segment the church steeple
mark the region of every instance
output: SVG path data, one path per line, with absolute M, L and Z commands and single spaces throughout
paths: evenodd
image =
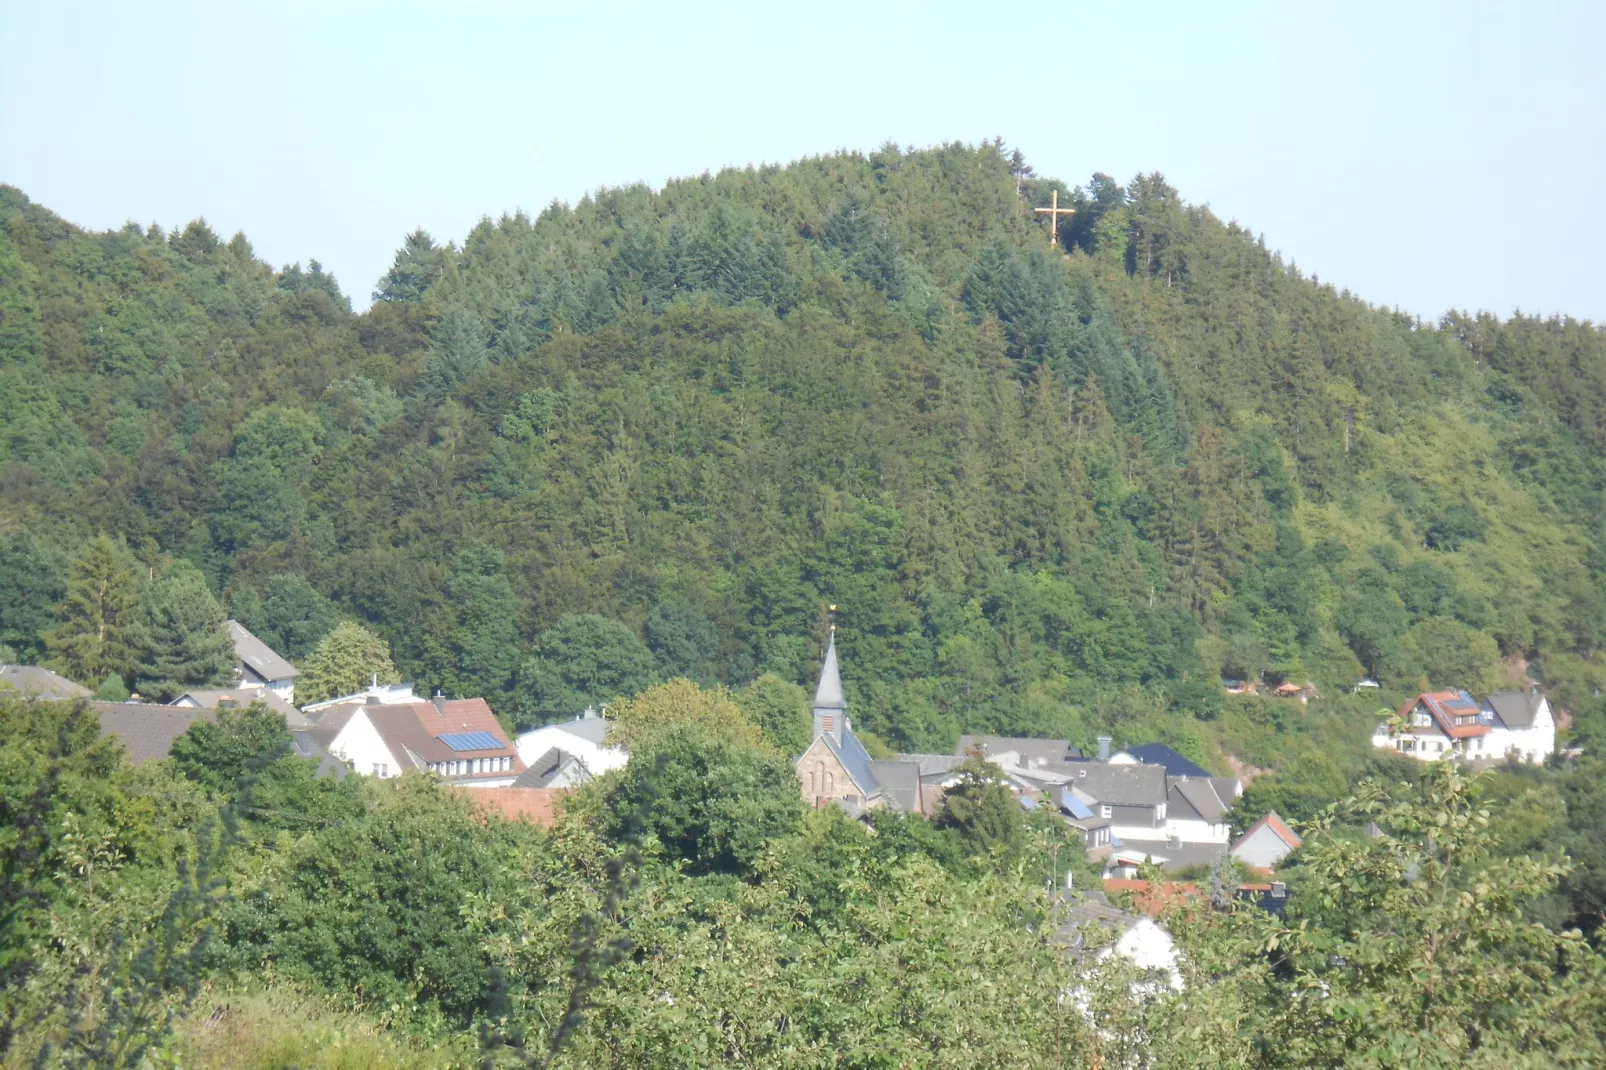
M 829 640 L 813 703 L 813 736 L 830 735 L 835 743 L 840 745 L 846 720 L 846 703 L 843 691 L 834 639 L 835 626 L 833 621 Z M 830 606 L 833 613 L 836 606 Z

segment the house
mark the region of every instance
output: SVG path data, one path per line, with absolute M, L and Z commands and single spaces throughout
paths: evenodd
M 956 759 L 951 766 L 939 769 L 921 759 L 940 756 L 901 755 L 891 760 L 873 759 L 851 729 L 834 640 L 833 626 L 813 701 L 813 740 L 795 763 L 804 799 L 816 808 L 835 804 L 857 819 L 874 809 L 886 807 L 906 812 L 932 813 L 943 785 L 951 783 L 961 759 Z
M 90 690 L 48 669 L 38 666 L 10 665 L 0 665 L 0 694 L 10 689 L 27 696 L 53 701 L 62 701 L 78 698 L 85 698 L 93 694 Z
M 410 704 L 425 700 L 415 693 L 411 682 L 395 684 L 379 684 L 376 675 L 370 686 L 359 692 L 331 698 L 303 706 L 302 711 L 309 715 L 320 715 L 325 711 L 341 705 L 363 705 L 373 703 L 384 705 Z
M 198 721 L 215 721 L 215 711 L 200 707 L 183 707 L 132 702 L 119 703 L 95 701 L 90 704 L 100 717 L 100 738 L 116 738 L 122 745 L 129 763 L 140 763 L 169 757 L 172 743 Z
M 297 669 L 234 619 L 226 622 L 225 627 L 233 643 L 236 659 L 236 688 L 262 688 L 272 691 L 289 704 L 294 702 L 294 679 L 299 673 Z
M 457 785 L 480 787 L 510 786 L 527 769 L 484 699 L 450 700 L 438 697 L 428 701 L 405 704 L 386 704 L 376 700 L 363 704 L 345 704 L 327 709 L 309 730 L 314 739 L 358 773 L 387 779 L 411 770 L 426 771 Z
M 1012 765 L 1027 768 L 1052 763 L 1061 763 L 1082 757 L 1081 751 L 1066 740 L 1054 740 L 1023 737 L 1008 737 L 966 734 L 960 737 L 955 753 L 962 758 L 980 749 L 982 756 L 1001 765 Z
M 1134 913 L 1111 905 L 1102 892 L 1081 892 L 1072 899 L 1066 909 L 1060 932 L 1073 954 L 1088 955 L 1101 962 L 1117 955 L 1140 969 L 1157 973 L 1165 978 L 1165 987 L 1180 992 L 1183 988 L 1175 942 L 1167 930 L 1147 913 Z M 1135 985 L 1133 993 L 1141 995 L 1147 991 L 1147 986 Z
M 197 689 L 185 692 L 172 701 L 169 705 L 215 710 L 220 708 L 235 707 L 243 708 L 255 704 L 260 704 L 285 718 L 287 726 L 293 730 L 310 728 L 312 722 L 299 710 L 274 691 L 264 688 L 239 688 L 235 689 Z
M 1547 698 L 1538 693 L 1496 692 L 1480 703 L 1463 689 L 1420 693 L 1398 712 L 1399 729 L 1384 721 L 1373 732 L 1373 746 L 1427 761 L 1450 759 L 1468 762 L 1498 762 L 1511 758 L 1531 764 L 1540 764 L 1555 751 L 1555 724 Z
M 1086 849 L 1091 852 L 1110 846 L 1112 839 L 1111 832 L 1112 818 L 1102 817 L 1072 792 L 1062 786 L 1057 793 L 1060 810 L 1066 824 L 1077 830 Z
M 1280 817 L 1275 811 L 1270 811 L 1252 825 L 1234 842 L 1229 850 L 1231 856 L 1252 869 L 1271 870 L 1301 846 L 1302 840 Z
M 521 788 L 566 789 L 578 787 L 593 780 L 591 772 L 583 760 L 576 755 L 556 748 L 552 748 L 527 764 L 527 770 L 512 782 L 512 787 Z
M 1242 679 L 1222 677 L 1221 682 L 1224 690 L 1230 694 L 1254 694 L 1256 690 L 1254 682 Z
M 1490 694 L 1480 708 L 1493 715 L 1494 722 L 1489 745 L 1503 759 L 1513 757 L 1528 764 L 1540 765 L 1556 751 L 1556 724 L 1547 698 L 1535 689 L 1526 694 L 1519 692 L 1497 692 Z
M 574 720 L 544 726 L 518 734 L 515 747 L 526 766 L 533 768 L 544 755 L 555 749 L 572 756 L 582 764 L 591 778 L 625 766 L 630 756 L 625 748 L 605 742 L 610 721 L 589 707 Z

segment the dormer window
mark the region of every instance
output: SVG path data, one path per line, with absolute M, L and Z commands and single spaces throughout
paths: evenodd
M 1100 806 L 1100 816 L 1103 818 L 1112 818 L 1112 805 L 1105 804 Z

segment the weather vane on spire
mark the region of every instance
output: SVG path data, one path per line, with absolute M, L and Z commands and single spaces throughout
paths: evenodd
M 1059 216 L 1075 214 L 1076 210 L 1071 208 L 1063 209 L 1058 208 L 1057 197 L 1058 192 L 1056 187 L 1051 196 L 1051 206 L 1047 208 L 1035 208 L 1035 212 L 1049 215 L 1051 224 L 1049 238 L 1051 248 L 1058 245 L 1058 236 Z
M 829 624 L 829 629 L 833 634 L 836 628 L 834 617 L 837 609 L 837 604 L 828 604 Z

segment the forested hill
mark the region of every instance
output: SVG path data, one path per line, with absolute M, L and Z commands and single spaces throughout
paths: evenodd
M 1481 688 L 1505 681 L 1523 662 L 1584 717 L 1606 626 L 1606 335 L 1588 322 L 1454 315 L 1427 325 L 1308 278 L 1248 230 L 1186 202 L 1157 175 L 1068 189 L 991 145 L 831 156 L 602 193 L 577 205 L 480 223 L 457 249 L 412 234 L 361 316 L 318 264 L 273 271 L 240 235 L 225 241 L 205 225 L 89 234 L 0 187 L 0 639 L 25 660 L 45 660 L 72 563 L 93 535 L 120 537 L 152 575 L 174 557 L 197 564 L 236 616 L 304 655 L 307 624 L 351 615 L 387 638 L 402 673 L 529 722 L 572 712 L 572 703 L 675 674 L 739 685 L 768 670 L 801 682 L 814 671 L 828 603 L 837 603 L 844 669 L 859 724 L 896 746 L 948 750 L 962 727 L 1090 737 L 1121 718 L 1214 718 L 1221 674 L 1315 681 L 1326 696 L 1370 673 L 1399 691 L 1425 682 Z M 1056 190 L 1078 210 L 1053 249 L 1038 207 Z

